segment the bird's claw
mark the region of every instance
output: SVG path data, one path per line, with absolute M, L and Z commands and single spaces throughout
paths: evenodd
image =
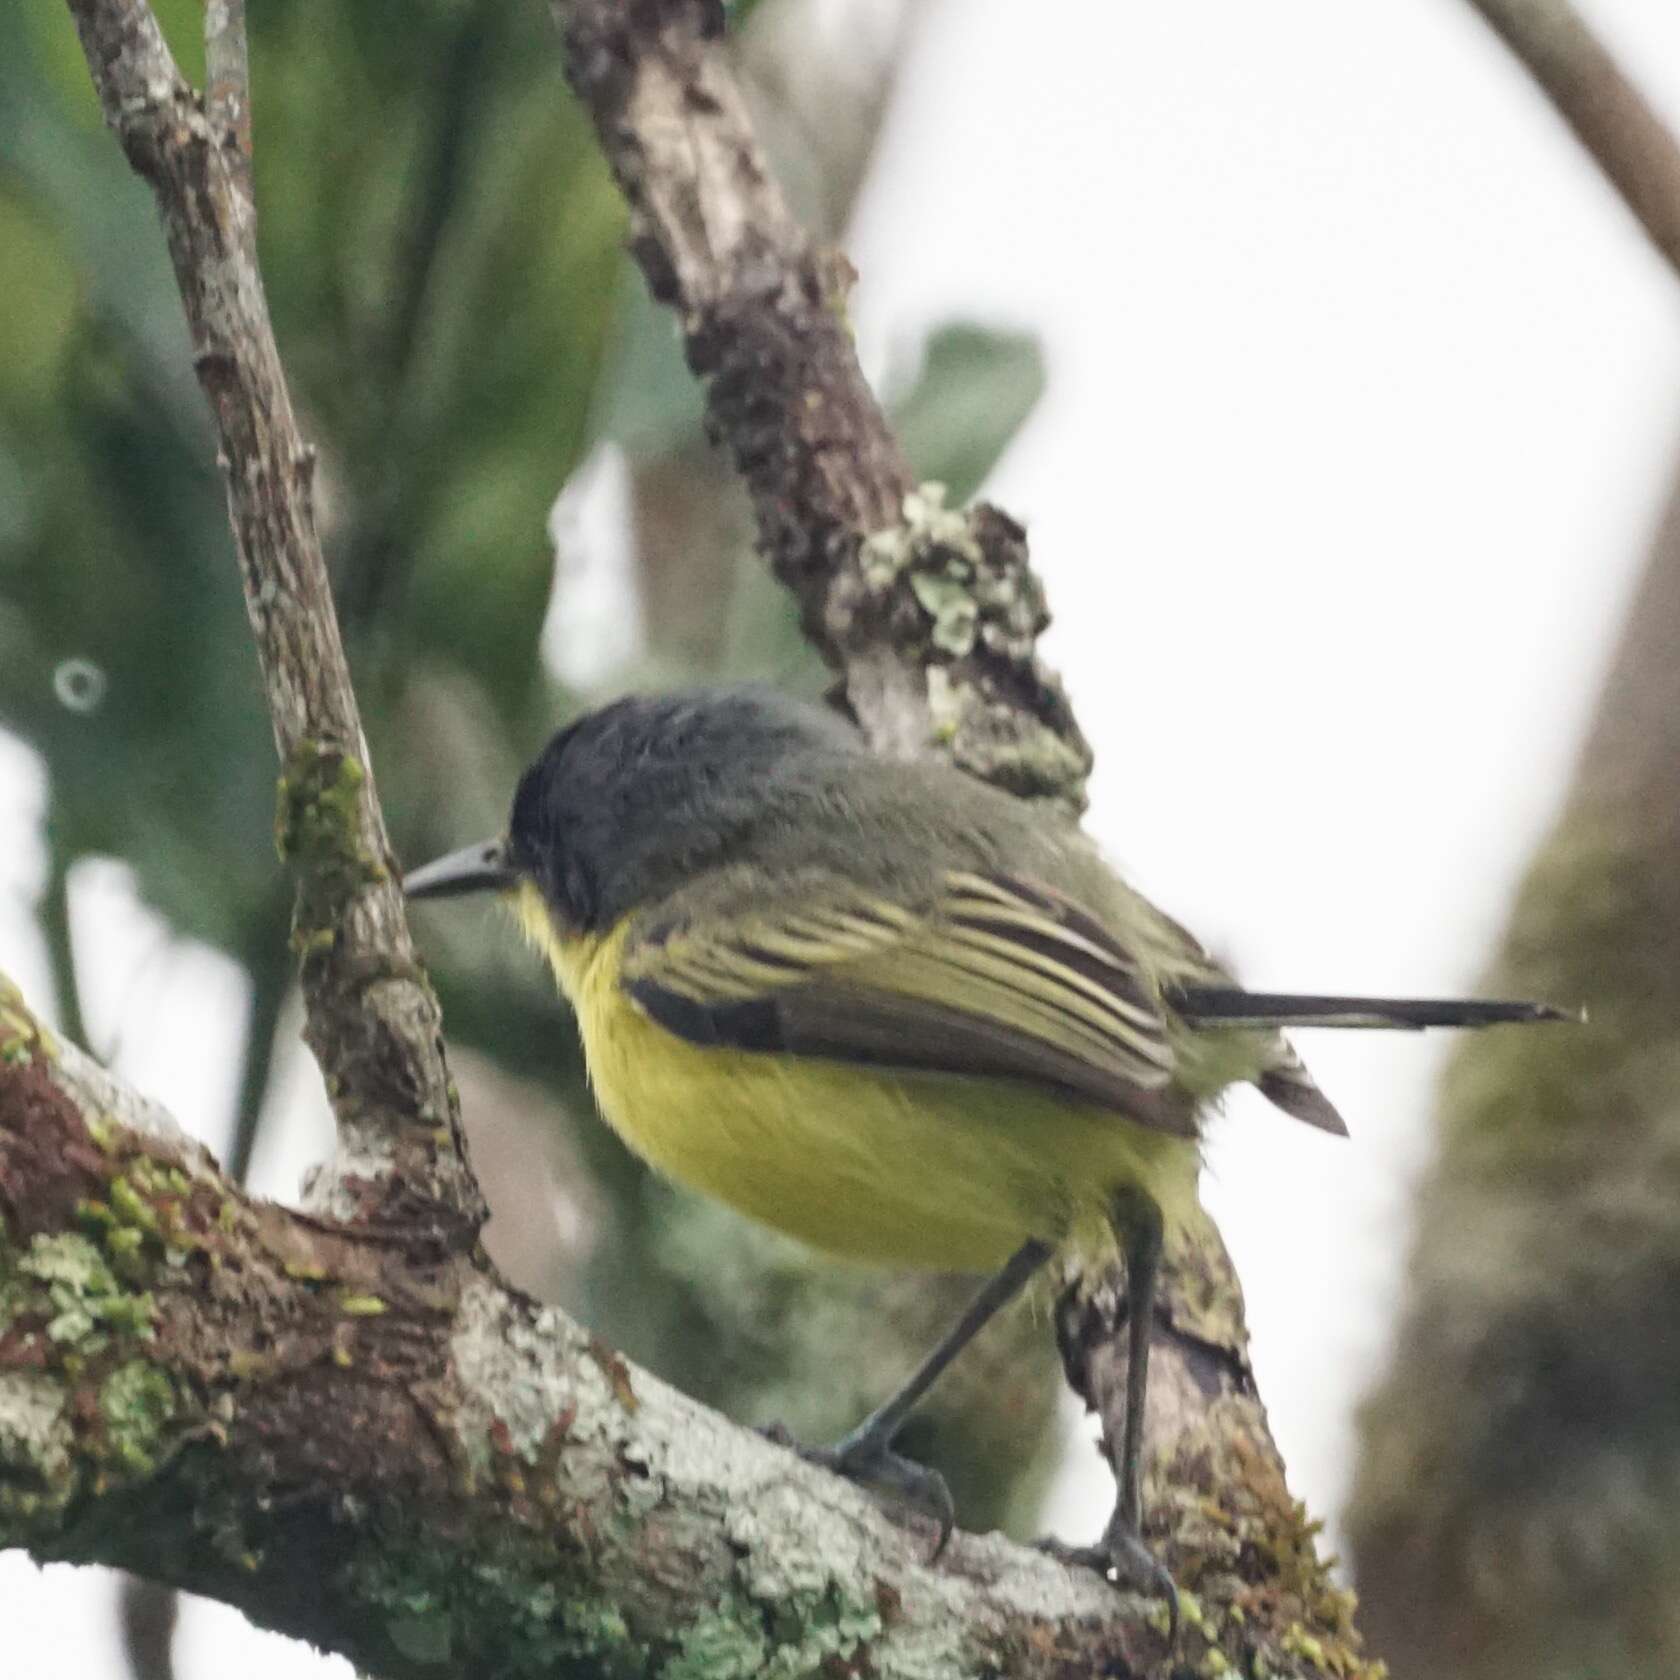
M 1179 1597 L 1171 1575 L 1135 1530 L 1112 1524 L 1096 1544 L 1073 1547 L 1050 1537 L 1036 1542 L 1034 1547 L 1069 1566 L 1091 1569 L 1110 1582 L 1161 1597 L 1166 1603 L 1169 1623 L 1168 1636 L 1169 1649 L 1177 1646 L 1181 1624 Z
M 760 1431 L 768 1439 L 791 1450 L 808 1463 L 824 1468 L 850 1481 L 892 1493 L 937 1520 L 938 1534 L 929 1562 L 938 1561 L 955 1527 L 955 1507 L 946 1479 L 937 1470 L 921 1465 L 892 1450 L 889 1440 L 867 1433 L 854 1434 L 830 1445 L 812 1446 L 797 1442 L 782 1424 L 773 1424 Z

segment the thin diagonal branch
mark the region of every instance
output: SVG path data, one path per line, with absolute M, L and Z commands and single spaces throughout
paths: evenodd
M 240 130 L 250 107 L 240 83 L 234 12 L 211 55 L 225 77 L 209 109 L 180 76 L 152 13 L 138 0 L 72 0 L 71 9 L 104 111 L 133 167 L 154 189 L 185 308 L 199 380 L 213 412 L 249 616 L 255 634 L 282 771 L 277 840 L 301 877 L 293 940 L 301 954 L 308 1039 L 322 1069 L 338 1121 L 339 1161 L 316 1191 L 323 1205 L 347 1217 L 405 1223 L 415 1240 L 468 1241 L 483 1220 L 444 1063 L 438 1007 L 416 964 L 333 606 L 312 504 L 313 453 L 301 439 L 272 333 L 254 250 Z
M 138 1574 L 121 1579 L 118 1596 L 118 1618 L 131 1680 L 175 1680 L 174 1643 L 179 1611 L 179 1594 L 174 1590 Z
M 1480 14 L 1527 68 L 1631 210 L 1656 248 L 1680 276 L 1680 145 L 1568 0 L 1471 0 Z
M 1037 659 L 1036 638 L 1049 618 L 1019 525 L 993 507 L 948 512 L 935 495 L 917 493 L 905 458 L 859 368 L 845 311 L 852 271 L 844 256 L 811 240 L 791 215 L 755 140 L 741 93 L 718 45 L 724 9 L 710 0 L 553 0 L 572 84 L 589 110 L 631 213 L 631 249 L 655 298 L 676 312 L 691 367 L 704 383 L 709 425 L 730 451 L 750 491 L 764 555 L 801 604 L 806 633 L 841 676 L 846 699 L 880 751 L 909 756 L 940 742 L 962 766 L 1018 793 L 1081 806 L 1090 755 L 1059 684 Z

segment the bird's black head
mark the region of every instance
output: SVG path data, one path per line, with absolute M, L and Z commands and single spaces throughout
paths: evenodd
M 633 907 L 660 897 L 709 866 L 756 848 L 788 800 L 833 778 L 836 759 L 864 752 L 859 734 L 834 714 L 765 689 L 738 687 L 623 698 L 560 729 L 521 778 L 513 802 L 505 859 L 515 874 L 534 880 L 561 925 L 581 933 L 610 928 Z

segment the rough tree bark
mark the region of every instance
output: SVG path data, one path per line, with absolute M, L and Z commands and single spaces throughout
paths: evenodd
M 1439 1157 L 1420 1192 L 1407 1304 L 1390 1371 L 1362 1416 L 1363 1453 L 1348 1522 L 1369 1619 L 1405 1680 L 1452 1674 L 1466 1680 L 1654 1680 L 1680 1672 L 1680 1504 L 1680 1340 L 1673 1327 L 1680 1286 L 1680 702 L 1680 480 L 1677 484 L 1562 813 L 1529 869 L 1487 984 L 1588 1003 L 1592 1021 L 1577 1032 L 1468 1041 L 1457 1050 L 1440 1093 Z
M 578 1327 L 505 1288 L 477 1250 L 480 1198 L 467 1169 L 431 996 L 412 960 L 313 529 L 308 476 L 249 250 L 236 144 L 181 79 L 142 0 L 71 0 L 108 120 L 158 199 L 223 452 L 241 564 L 283 762 L 279 835 L 301 878 L 297 931 L 314 1045 L 339 1113 L 340 1159 L 306 1214 L 248 1200 L 156 1114 L 38 1026 L 14 993 L 0 1006 L 0 1539 L 41 1556 L 117 1563 L 213 1595 L 385 1674 L 870 1672 L 881 1675 L 1164 1673 L 1161 1611 L 1005 1542 L 959 1537 L 936 1568 L 925 1563 L 926 1533 L 898 1530 L 857 1493 L 635 1372 Z M 714 44 L 722 9 L 703 0 L 579 0 L 558 6 L 570 74 L 631 204 L 635 252 L 657 296 L 677 310 L 714 427 L 747 480 L 764 547 L 878 748 L 907 754 L 941 744 L 968 768 L 1020 793 L 1078 806 L 1088 755 L 1061 692 L 1034 652 L 1045 611 L 1018 526 L 989 506 L 958 514 L 917 488 L 859 373 L 842 317 L 846 264 L 805 240 L 767 175 Z M 1178 1281 L 1156 1327 L 1162 1404 L 1151 1452 L 1157 1528 L 1193 1508 L 1198 1519 L 1167 1536 L 1191 1625 L 1184 1657 L 1205 1669 L 1303 1676 L 1370 1672 L 1283 1480 L 1246 1367 L 1239 1301 L 1211 1231 L 1175 1258 Z M 1114 1289 L 1097 1281 L 1061 1316 L 1070 1367 L 1118 1439 Z

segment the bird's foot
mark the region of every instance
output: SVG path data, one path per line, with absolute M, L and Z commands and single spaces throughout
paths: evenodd
M 1169 1649 L 1177 1646 L 1180 1628 L 1180 1606 L 1176 1586 L 1168 1570 L 1154 1555 L 1136 1529 L 1112 1520 L 1102 1537 L 1093 1545 L 1073 1546 L 1049 1538 L 1038 1541 L 1035 1547 L 1067 1565 L 1092 1569 L 1112 1583 L 1161 1597 L 1166 1603 L 1169 1624 L 1168 1635 Z
M 917 1463 L 892 1450 L 890 1437 L 860 1429 L 830 1445 L 812 1446 L 800 1443 L 781 1424 L 773 1424 L 760 1431 L 770 1440 L 793 1451 L 805 1461 L 870 1488 L 887 1491 L 934 1518 L 938 1525 L 938 1536 L 929 1561 L 936 1561 L 944 1550 L 955 1526 L 955 1505 L 944 1477 L 936 1470 Z

